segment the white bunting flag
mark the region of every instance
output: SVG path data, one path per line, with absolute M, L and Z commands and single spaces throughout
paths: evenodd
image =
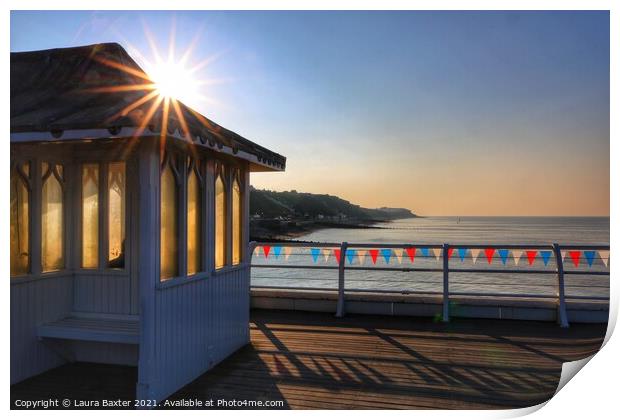
M 400 264 L 402 263 L 403 251 L 403 249 L 394 249 L 394 252 L 396 256 L 399 263 Z
M 260 247 L 256 246 L 258 247 L 255 247 L 254 252 L 254 256 L 258 257 L 260 252 Z
M 608 266 L 610 251 L 608 250 L 601 250 L 600 252 L 599 250 L 599 255 L 602 261 L 606 267 Z
M 292 252 L 292 248 L 290 247 L 284 247 L 285 260 L 288 260 Z
M 475 264 L 477 260 L 480 253 L 480 249 L 471 249 L 471 255 L 473 263 L 474 264 Z
M 359 264 L 362 265 L 364 264 L 364 262 L 366 255 L 366 250 L 362 249 L 361 249 L 357 251 L 358 261 L 359 259 Z
M 566 256 L 566 253 L 568 253 L 564 250 L 562 250 L 561 253 L 562 261 L 564 261 Z
M 441 256 L 442 249 L 440 248 L 433 248 L 433 253 L 437 261 L 438 260 L 439 260 Z
M 518 265 L 519 262 L 522 255 L 523 255 L 523 251 L 521 250 L 513 250 L 513 256 L 515 263 L 515 265 Z
M 331 250 L 329 249 L 322 249 L 322 253 L 324 257 L 326 263 L 328 261 L 331 253 Z

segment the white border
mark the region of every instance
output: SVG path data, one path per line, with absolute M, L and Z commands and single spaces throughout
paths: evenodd
M 40 0 L 9 1 L 2 2 L 5 9 L 1 34 L 5 46 L 4 57 L 8 57 L 10 25 L 10 9 L 26 10 L 55 8 L 77 10 L 120 10 L 147 9 L 180 10 L 210 9 L 217 10 L 261 9 L 274 10 L 278 9 L 299 10 L 333 9 L 398 10 L 402 9 L 437 10 L 611 10 L 611 105 L 611 115 L 618 115 L 618 77 L 620 70 L 618 59 L 620 12 L 620 2 L 600 0 L 582 1 L 572 0 L 470 1 L 466 3 L 462 0 L 440 1 L 419 1 L 385 0 L 372 2 L 365 0 L 348 1 L 328 0 L 301 1 L 267 0 L 262 2 L 247 0 L 233 0 L 225 2 L 178 0 L 173 2 L 160 0 L 141 1 L 115 0 L 92 2 L 57 0 L 53 2 Z M 617 335 L 609 338 L 605 346 L 580 372 L 577 379 L 572 380 L 549 402 L 541 409 L 531 414 L 532 418 L 559 418 L 563 419 L 606 418 L 617 411 L 617 388 L 616 381 L 620 369 L 615 355 L 620 353 Z M 403 412 L 356 412 L 350 414 L 363 419 L 379 416 L 400 417 L 422 416 L 426 418 L 499 418 L 523 415 L 535 410 L 526 409 L 513 411 Z M 618 232 L 618 178 L 620 171 L 618 156 L 618 125 L 612 117 L 610 134 L 611 186 L 611 247 L 615 245 Z M 10 390 L 8 378 L 9 374 L 9 282 L 6 281 L 2 301 L 4 312 L 3 320 L 5 343 L 1 351 L 4 369 L 4 407 L 8 410 Z M 247 413 L 217 412 L 217 418 L 227 418 L 238 415 L 247 416 L 264 416 L 276 419 L 287 417 L 307 418 L 317 416 L 341 417 L 345 412 L 287 412 L 267 411 Z M 5 58 L 2 70 L 3 91 L 2 112 L 4 124 L 4 133 L 9 133 L 9 61 Z M 85 413 L 75 412 L 11 412 L 11 415 L 28 417 L 40 415 L 67 418 L 83 417 Z M 610 332 L 615 324 L 618 308 L 618 292 L 612 271 Z M 7 199 L 4 206 L 0 206 L 1 234 L 7 250 L 9 236 Z M 9 140 L 4 141 L 5 153 L 0 154 L 1 164 L 5 171 L 9 168 Z M 9 175 L 5 173 L 4 181 L 0 187 L 4 197 L 8 196 Z M 216 413 L 194 412 L 184 412 L 183 416 L 198 417 L 211 416 Z M 1 261 L 8 279 L 9 260 L 6 253 L 1 253 Z M 88 417 L 109 417 L 108 412 L 89 412 Z M 157 417 L 170 416 L 169 412 L 150 412 L 149 416 Z

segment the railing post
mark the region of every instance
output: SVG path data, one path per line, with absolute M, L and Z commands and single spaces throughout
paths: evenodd
M 558 300 L 558 315 L 557 319 L 561 327 L 565 328 L 569 327 L 568 319 L 566 310 L 565 293 L 564 270 L 562 257 L 560 248 L 558 244 L 554 242 L 553 248 L 556 259 L 557 270 L 558 280 L 558 288 L 557 292 Z
M 443 245 L 443 316 L 442 318 L 443 322 L 449 322 L 450 318 L 449 309 L 449 251 L 449 244 L 445 243 Z
M 338 284 L 338 297 L 337 306 L 336 317 L 343 317 L 345 313 L 345 296 L 344 292 L 345 286 L 345 263 L 347 246 L 348 246 L 347 242 L 342 242 L 340 249 L 339 273 Z

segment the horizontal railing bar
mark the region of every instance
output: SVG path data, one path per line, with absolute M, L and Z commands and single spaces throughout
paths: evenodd
M 310 287 L 306 287 L 284 286 L 264 286 L 252 285 L 251 288 L 270 289 L 276 289 L 297 290 L 308 290 L 329 291 L 336 291 L 339 289 L 335 288 L 326 288 Z
M 449 268 L 449 272 L 454 273 L 490 273 L 499 274 L 503 273 L 510 274 L 557 274 L 557 271 L 553 270 L 524 269 L 496 269 L 490 268 L 486 269 L 466 268 Z
M 393 271 L 400 272 L 440 272 L 444 271 L 440 268 L 434 268 L 428 267 L 430 268 L 418 267 L 401 267 L 403 268 L 395 267 L 374 267 L 352 266 L 345 266 L 346 271 L 390 271 L 395 272 Z
M 528 298 L 552 298 L 557 299 L 557 295 L 528 294 L 501 293 L 489 292 L 490 293 L 480 292 L 452 292 L 448 293 L 452 296 L 473 296 L 482 297 L 486 296 L 495 297 L 505 297 Z
M 570 299 L 581 299 L 600 300 L 609 300 L 609 297 L 601 296 L 587 296 L 569 295 L 565 295 L 565 298 Z
M 603 272 L 605 271 L 583 271 L 565 270 L 564 273 L 566 275 L 610 275 L 610 271 Z
M 511 274 L 557 274 L 557 270 L 518 269 L 496 269 L 490 268 L 486 269 L 466 268 L 449 268 L 449 272 L 456 273 L 472 273 Z M 352 266 L 345 266 L 346 270 L 361 271 L 380 271 L 403 272 L 443 272 L 443 269 L 439 268 L 407 267 L 374 267 Z M 272 268 L 295 269 L 338 269 L 338 266 L 310 265 L 263 264 L 252 264 L 251 268 Z M 564 275 L 610 275 L 609 271 L 583 271 L 565 270 Z
M 467 248 L 482 249 L 488 248 L 501 249 L 525 249 L 529 248 L 536 249 L 553 249 L 553 244 L 492 244 L 494 243 L 483 244 L 476 243 L 468 244 L 460 243 L 454 244 L 449 243 L 449 247 L 455 249 Z M 444 244 L 432 243 L 384 243 L 349 243 L 347 248 L 442 248 Z M 341 243 L 331 242 L 275 242 L 271 243 L 261 242 L 255 246 L 278 246 L 298 248 L 299 247 L 305 248 L 316 247 L 333 247 L 337 248 L 341 246 Z M 610 250 L 610 244 L 560 244 L 558 249 L 593 250 Z
M 266 264 L 262 265 L 261 263 L 256 265 L 252 264 L 250 268 L 276 268 L 293 269 L 291 268 L 300 269 L 329 269 L 336 270 L 340 267 L 336 266 L 308 265 L 294 265 L 272 264 L 274 265 Z

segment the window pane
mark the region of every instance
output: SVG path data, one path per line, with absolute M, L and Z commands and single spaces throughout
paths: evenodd
M 189 175 L 188 180 L 187 203 L 187 271 L 188 275 L 197 273 L 200 269 L 200 253 L 201 255 L 200 238 L 201 227 L 200 218 L 200 191 L 198 179 L 196 173 L 192 170 Z
M 42 213 L 42 268 L 43 272 L 58 270 L 64 267 L 64 233 L 63 198 L 62 186 L 53 171 L 43 182 L 41 207 Z M 47 170 L 48 166 L 44 162 L 43 167 L 43 175 Z
M 29 192 L 26 184 L 23 178 L 15 170 L 11 172 L 10 209 L 10 249 L 11 255 L 10 266 L 11 276 L 22 275 L 27 274 L 29 270 Z M 26 165 L 23 169 L 27 169 Z
M 225 209 L 225 188 L 221 176 L 218 175 L 215 182 L 215 269 L 222 268 L 225 264 L 225 258 L 226 236 L 225 232 L 226 228 Z
M 97 268 L 98 264 L 99 240 L 98 236 L 99 228 L 99 211 L 98 207 L 99 197 L 99 164 L 86 164 L 82 166 L 82 268 Z
M 126 171 L 124 162 L 115 162 L 109 164 L 108 177 L 108 237 L 108 259 L 110 268 L 124 268 L 125 264 L 125 220 L 126 198 Z
M 240 186 L 236 177 L 233 183 L 232 198 L 232 254 L 232 263 L 235 265 L 240 263 L 242 252 L 242 239 L 241 222 L 242 218 L 241 193 Z
M 161 216 L 160 257 L 160 278 L 163 280 L 172 278 L 176 276 L 178 272 L 177 236 L 177 187 L 174 175 L 169 165 L 166 165 L 161 176 Z

